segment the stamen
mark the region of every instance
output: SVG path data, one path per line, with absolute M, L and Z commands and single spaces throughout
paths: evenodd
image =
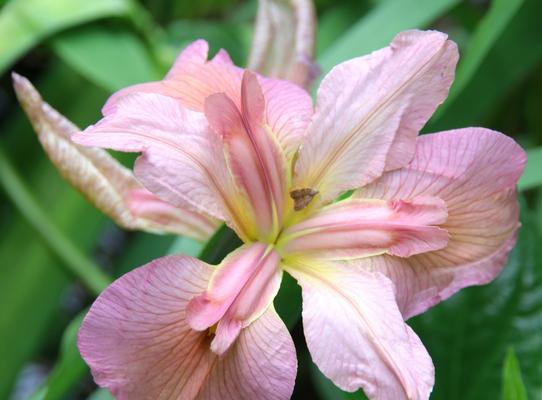
M 303 188 L 299 189 L 295 189 L 290 192 L 290 196 L 294 201 L 294 210 L 297 211 L 303 210 L 312 200 L 319 192 L 318 190 L 311 188 Z

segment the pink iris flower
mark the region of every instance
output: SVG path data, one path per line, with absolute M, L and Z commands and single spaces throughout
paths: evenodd
M 104 119 L 71 138 L 78 144 L 142 153 L 135 165 L 135 176 L 152 194 L 174 206 L 226 222 L 245 243 L 215 267 L 185 255 L 160 258 L 121 277 L 99 296 L 83 322 L 79 335 L 79 348 L 98 384 L 109 389 L 118 399 L 288 399 L 293 392 L 297 363 L 292 338 L 272 306 L 284 272 L 291 274 L 302 288 L 304 332 L 309 351 L 320 370 L 340 388 L 349 392 L 362 388 L 370 399 L 428 399 L 434 383 L 434 364 L 419 338 L 404 321 L 422 312 L 466 286 L 488 283 L 500 272 L 515 241 L 518 224 L 518 206 L 515 186 L 526 162 L 525 153 L 510 137 L 484 128 L 466 128 L 417 137 L 420 130 L 447 95 L 458 58 L 457 46 L 440 32 L 409 31 L 398 34 L 389 47 L 338 65 L 321 81 L 314 110 L 310 95 L 300 87 L 282 80 L 268 78 L 234 66 L 224 50 L 208 61 L 208 44 L 199 39 L 183 51 L 164 80 L 129 87 L 113 95 L 103 109 Z

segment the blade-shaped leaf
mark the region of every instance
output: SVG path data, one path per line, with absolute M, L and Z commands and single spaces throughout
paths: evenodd
M 438 120 L 430 122 L 426 130 L 432 132 L 463 126 L 477 126 L 484 125 L 484 120 L 506 99 L 509 92 L 539 65 L 542 55 L 542 24 L 540 24 L 540 15 L 542 15 L 542 2 L 538 0 L 524 0 L 523 5 L 512 19 L 506 28 L 494 43 L 492 48 L 477 69 L 476 74 L 457 95 L 456 99 L 451 104 L 446 106 L 446 111 L 438 115 Z
M 53 370 L 50 374 L 45 384 L 28 399 L 31 400 L 43 400 L 63 398 L 67 392 L 71 389 L 72 383 L 81 379 L 88 370 L 88 368 L 82 359 L 76 346 L 77 334 L 79 327 L 87 311 L 83 311 L 75 318 L 70 323 L 63 334 L 59 358 Z
M 532 149 L 527 152 L 527 165 L 525 171 L 518 184 L 519 190 L 526 190 L 542 185 L 542 148 L 535 148 L 537 149 Z
M 512 347 L 510 347 L 507 352 L 503 367 L 503 391 L 502 400 L 527 400 L 526 391 L 522 379 L 519 363 Z
M 4 38 L 0 43 L 0 73 L 12 64 L 18 57 L 45 37 L 59 30 L 95 19 L 111 16 L 120 16 L 128 14 L 133 6 L 130 0 L 95 0 L 91 1 L 79 0 L 12 0 L 3 7 L 0 13 L 0 37 Z
M 348 59 L 366 54 L 381 47 L 388 45 L 395 35 L 402 30 L 417 28 L 424 28 L 459 2 L 459 0 L 405 0 L 399 1 L 387 0 L 378 3 L 369 13 L 352 27 L 318 59 L 318 63 L 322 70 L 322 76 L 326 73 L 335 65 Z
M 57 55 L 75 70 L 92 82 L 108 91 L 112 92 L 133 84 L 161 79 L 164 71 L 160 70 L 145 44 L 140 40 L 136 34 L 131 31 L 95 24 L 76 28 L 55 37 L 52 41 L 52 46 Z
M 112 396 L 108 390 L 104 389 L 98 389 L 87 398 L 87 400 L 114 400 L 113 396 Z
M 439 112 L 434 118 L 438 119 L 439 115 L 452 103 L 457 96 L 474 77 L 476 72 L 493 46 L 519 9 L 525 0 L 494 0 L 491 5 L 490 9 L 478 24 L 475 31 L 469 41 L 468 47 L 464 51 L 457 69 L 456 78 L 450 92 L 447 100 L 439 110 Z

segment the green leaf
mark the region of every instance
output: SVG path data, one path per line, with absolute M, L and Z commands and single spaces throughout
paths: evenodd
M 542 185 L 542 147 L 540 148 L 532 149 L 527 152 L 527 156 L 528 162 L 525 171 L 518 184 L 519 190 L 526 190 Z
M 210 264 L 219 264 L 225 256 L 243 244 L 242 242 L 235 233 L 235 232 L 223 224 L 215 233 L 207 243 L 199 255 L 199 259 Z
M 0 304 L 5 305 L 0 313 L 0 353 L 2 357 L 0 364 L 0 398 L 8 398 L 12 384 L 22 365 L 37 354 L 44 344 L 60 336 L 65 321 L 62 315 L 66 288 L 70 282 L 70 277 L 61 267 L 63 262 L 50 251 L 34 230 L 7 201 L 0 190 L 4 204 L 0 220 L 3 236 L 0 246 L 0 258 L 3 262 L 0 271 Z M 22 111 L 15 109 L 7 122 L 3 124 L 2 143 L 17 166 L 18 170 L 49 217 L 82 250 L 87 252 L 94 248 L 96 239 L 107 219 L 98 212 L 67 184 L 62 179 L 46 157 Z M 61 105 L 68 116 L 79 122 L 89 123 L 89 110 L 97 109 L 106 96 L 92 88 L 85 89 L 85 96 L 74 102 L 73 97 L 82 90 L 81 79 L 66 69 L 51 63 L 47 76 L 38 86 L 49 94 L 55 105 Z
M 503 393 L 502 400 L 527 400 L 526 391 L 522 379 L 519 363 L 515 354 L 514 350 L 511 346 L 507 352 L 503 367 L 502 376 L 503 374 Z
M 542 15 L 542 2 L 538 0 L 525 0 L 523 5 L 509 23 L 477 69 L 476 74 L 457 95 L 454 101 L 446 107 L 445 112 L 437 114 L 439 120 L 430 122 L 430 126 L 426 131 L 436 131 L 458 127 L 488 125 L 485 121 L 507 97 L 507 94 L 538 66 L 542 57 L 542 24 L 540 24 L 540 15 Z
M 52 221 L 46 212 L 28 190 L 0 146 L 0 183 L 8 195 L 21 213 L 46 243 L 49 248 L 62 260 L 64 266 L 93 293 L 98 294 L 111 282 L 104 272 L 89 259 L 81 251 Z
M 226 49 L 234 62 L 238 65 L 244 65 L 248 55 L 247 50 L 250 46 L 250 36 L 247 34 L 251 26 L 237 23 L 229 23 L 213 21 L 197 20 L 179 20 L 172 23 L 167 29 L 168 41 L 171 45 L 172 51 L 175 56 L 188 44 L 197 39 L 202 38 L 208 41 L 210 48 L 210 54 L 214 54 L 221 48 Z
M 459 2 L 459 0 L 388 0 L 380 3 L 376 6 L 363 18 L 352 27 L 317 60 L 322 70 L 322 76 L 326 73 L 335 65 L 348 59 L 366 54 L 388 44 L 399 31 L 414 28 L 424 28 Z
M 317 57 L 324 53 L 331 46 L 349 29 L 359 20 L 362 15 L 366 14 L 369 5 L 361 2 L 342 2 L 337 4 L 333 7 L 321 14 L 318 19 L 318 25 L 316 47 L 316 53 Z
M 274 305 L 277 312 L 288 328 L 291 331 L 299 321 L 301 316 L 302 302 L 301 289 L 293 277 L 286 273 L 283 273 L 283 277 L 279 291 L 274 300 Z
M 542 363 L 542 334 L 542 250 L 538 233 L 534 228 L 533 218 L 524 203 L 522 209 L 522 224 L 517 245 L 509 256 L 509 261 L 498 278 L 489 285 L 467 288 L 424 314 L 411 320 L 412 327 L 420 336 L 434 361 L 436 372 L 436 385 L 431 399 L 461 399 L 466 400 L 500 398 L 501 368 L 508 346 L 513 345 L 522 362 L 523 374 L 529 398 L 536 398 L 542 391 Z
M 90 396 L 86 399 L 89 400 L 114 400 L 113 396 L 112 396 L 108 390 L 104 389 L 98 389 Z
M 8 67 L 21 55 L 44 38 L 60 30 L 95 19 L 113 16 L 122 16 L 128 14 L 132 8 L 132 3 L 128 0 L 95 0 L 91 1 L 81 0 L 11 0 L 0 11 L 0 35 L 3 39 L 0 43 L 0 74 Z
M 202 251 L 205 245 L 191 238 L 179 236 L 173 242 L 168 249 L 167 254 L 182 254 L 187 255 L 193 257 L 197 257 Z
M 87 400 L 114 400 L 113 396 L 112 396 L 108 390 L 104 389 L 98 389 L 87 398 Z
M 77 332 L 87 311 L 83 311 L 68 325 L 62 338 L 60 354 L 57 363 L 44 384 L 40 389 L 31 396 L 29 400 L 52 400 L 64 398 L 66 393 L 72 388 L 73 384 L 82 378 L 88 370 L 88 368 L 82 359 L 77 348 Z
M 436 119 L 446 109 L 463 90 L 468 83 L 474 78 L 478 69 L 492 48 L 525 0 L 493 0 L 490 9 L 477 26 L 475 31 L 471 37 L 468 46 L 462 55 L 457 71 L 455 80 L 447 100 L 439 110 L 439 114 L 435 116 Z
M 53 48 L 58 56 L 71 67 L 93 83 L 109 92 L 115 91 L 127 86 L 137 83 L 161 79 L 162 74 L 145 44 L 131 31 L 95 24 L 74 29 L 57 36 L 52 42 Z
M 315 364 L 311 362 L 310 368 L 310 372 L 311 378 L 317 392 L 318 392 L 320 400 L 366 400 L 367 398 L 362 391 L 358 391 L 353 393 L 348 392 L 344 392 L 334 385 L 332 381 L 325 377 Z

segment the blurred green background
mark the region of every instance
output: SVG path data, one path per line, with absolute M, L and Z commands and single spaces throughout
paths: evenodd
M 81 127 L 98 120 L 103 103 L 114 90 L 134 83 L 158 79 L 166 72 L 178 51 L 195 38 L 207 38 L 213 52 L 224 47 L 238 65 L 246 64 L 258 2 L 235 0 L 0 0 L 0 265 L 0 399 L 109 399 L 108 392 L 97 390 L 73 343 L 82 314 L 95 295 L 80 285 L 68 265 L 69 253 L 86 257 L 113 278 L 168 252 L 184 252 L 197 256 L 202 246 L 183 238 L 123 232 L 63 181 L 46 157 L 16 101 L 11 85 L 10 70 L 29 77 L 49 103 Z M 502 275 L 490 285 L 465 289 L 451 299 L 410 322 L 432 355 L 436 368 L 436 384 L 432 399 L 542 399 L 542 248 L 539 235 L 542 229 L 542 149 L 542 0 L 317 0 L 318 27 L 317 60 L 324 74 L 335 64 L 386 45 L 398 31 L 410 28 L 434 28 L 448 33 L 459 45 L 462 57 L 451 95 L 424 130 L 433 131 L 469 126 L 484 126 L 507 133 L 529 150 L 529 166 L 520 184 L 523 225 L 518 243 Z M 294 399 L 363 399 L 362 393 L 343 394 L 318 372 L 307 353 L 299 320 L 299 290 L 291 280 L 286 280 L 275 303 L 290 327 L 298 350 L 299 368 Z M 202 257 L 218 262 L 228 249 L 228 231 L 221 231 Z M 121 159 L 129 165 L 132 159 Z

